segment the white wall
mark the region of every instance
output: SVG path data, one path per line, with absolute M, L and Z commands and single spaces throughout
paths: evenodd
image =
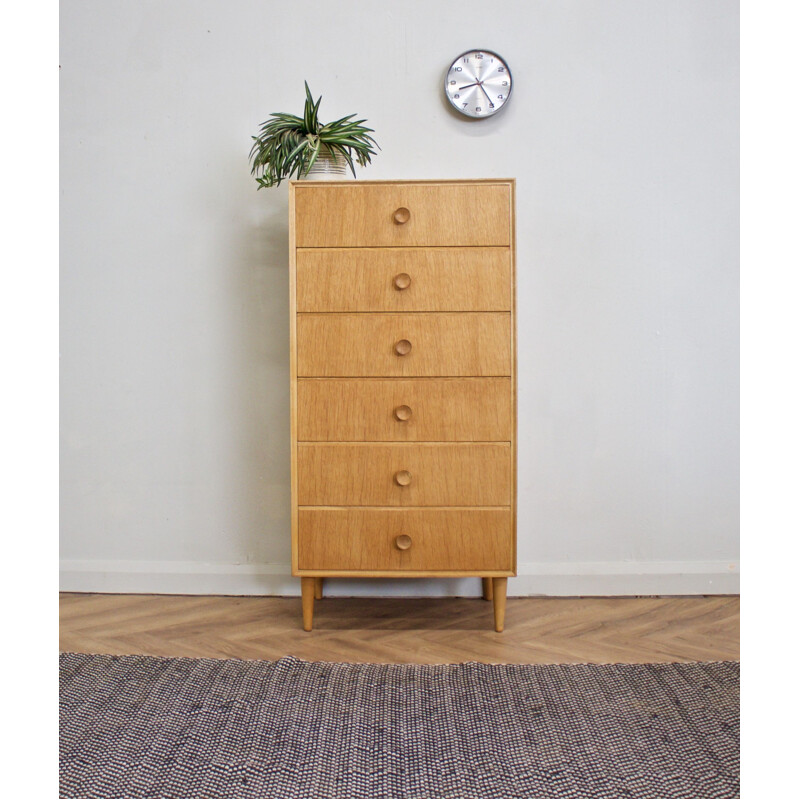
M 486 2 L 461 0 L 454 15 L 451 3 L 411 0 L 399 4 L 348 0 L 308 4 L 269 0 L 65 0 L 61 6 L 61 177 L 62 589 L 71 590 L 248 593 L 296 593 L 289 571 L 288 233 L 286 188 L 257 191 L 247 163 L 251 135 L 271 111 L 301 111 L 304 78 L 322 101 L 323 120 L 357 112 L 371 122 L 382 151 L 362 176 L 370 179 L 517 177 L 519 350 L 519 577 L 509 583 L 510 594 L 679 593 L 738 591 L 738 6 L 734 0 L 582 0 L 505 2 L 488 17 Z M 469 47 L 493 48 L 509 61 L 515 80 L 513 99 L 497 118 L 470 123 L 448 110 L 440 85 L 450 60 Z M 479 583 L 472 581 L 341 582 L 330 587 L 338 592 L 474 593 Z

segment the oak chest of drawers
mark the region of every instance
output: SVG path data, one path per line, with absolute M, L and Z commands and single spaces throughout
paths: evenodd
M 484 598 L 494 600 L 495 630 L 503 630 L 507 578 L 516 574 L 516 438 L 514 180 L 477 181 L 329 182 L 300 181 L 290 183 L 292 536 L 292 574 L 301 578 L 304 628 L 311 631 L 314 605 L 326 577 L 482 577 Z

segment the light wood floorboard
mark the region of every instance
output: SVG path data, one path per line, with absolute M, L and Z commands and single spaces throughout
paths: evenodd
M 287 655 L 315 661 L 407 663 L 458 663 L 468 661 L 495 663 L 630 663 L 732 660 L 739 659 L 739 598 L 731 596 L 657 598 L 508 598 L 505 632 L 496 634 L 492 627 L 492 604 L 477 598 L 402 599 L 398 598 L 326 598 L 315 603 L 314 631 L 302 631 L 300 598 L 89 594 L 64 593 L 60 598 L 60 651 L 70 652 L 274 660 Z

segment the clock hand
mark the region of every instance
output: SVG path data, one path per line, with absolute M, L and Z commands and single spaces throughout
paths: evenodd
M 473 86 L 480 85 L 480 84 L 481 83 L 477 82 L 475 83 L 474 83 L 459 87 L 459 91 L 465 89 L 465 88 L 469 88 Z
M 483 82 L 479 82 L 478 85 L 483 92 L 489 102 L 490 106 L 492 106 L 492 101 L 488 94 L 483 86 Z

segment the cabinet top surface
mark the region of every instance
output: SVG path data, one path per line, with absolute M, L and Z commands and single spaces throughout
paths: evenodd
M 516 182 L 516 178 L 487 178 L 483 179 L 408 179 L 374 180 L 353 179 L 332 181 L 333 180 L 301 180 L 293 179 L 288 182 L 292 188 L 309 188 L 352 187 L 368 185 L 391 185 L 395 184 L 410 185 L 439 185 L 462 184 L 479 184 L 512 185 Z

